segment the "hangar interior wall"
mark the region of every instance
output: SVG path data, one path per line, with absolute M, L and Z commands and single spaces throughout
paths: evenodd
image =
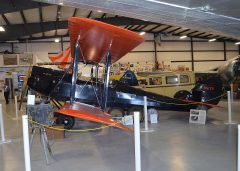
M 240 53 L 239 46 L 235 46 L 233 42 L 209 42 L 205 40 L 193 38 L 192 40 L 189 38 L 181 40 L 176 36 L 163 36 L 154 38 L 154 34 L 145 34 L 145 42 L 136 48 L 121 59 L 117 62 L 123 63 L 132 62 L 146 62 L 144 61 L 154 62 L 156 58 L 158 62 L 165 61 L 170 61 L 172 68 L 176 68 L 183 65 L 191 70 L 200 71 L 208 70 L 212 68 L 222 64 L 226 60 L 232 58 L 236 56 Z M 7 50 L 14 53 L 33 52 L 37 57 L 37 62 L 40 61 L 42 62 L 49 61 L 47 54 L 56 54 L 60 52 L 69 46 L 69 39 L 64 37 L 60 43 L 56 43 L 49 39 L 45 40 L 40 40 L 32 42 L 26 43 L 0 43 L 0 52 Z

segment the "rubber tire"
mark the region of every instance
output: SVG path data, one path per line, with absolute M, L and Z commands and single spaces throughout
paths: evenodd
M 60 115 L 58 115 L 57 119 L 57 123 L 62 124 L 64 124 L 64 128 L 67 129 L 72 129 L 75 123 L 75 118 L 70 116 Z
M 142 107 L 138 106 L 133 106 L 129 108 L 127 112 L 127 115 L 133 115 L 134 110 L 135 111 L 139 111 L 140 113 L 140 122 L 143 122 L 144 120 L 144 116 L 143 107 L 141 106 Z
M 174 98 L 179 99 L 186 100 L 188 95 L 192 94 L 191 93 L 185 90 L 181 90 L 177 92 L 176 92 L 174 96 Z
M 108 114 L 109 114 L 113 117 L 123 117 L 125 112 L 123 111 L 125 110 L 119 107 L 112 107 L 108 110 Z M 117 111 L 120 113 L 122 114 L 115 114 L 112 112 Z

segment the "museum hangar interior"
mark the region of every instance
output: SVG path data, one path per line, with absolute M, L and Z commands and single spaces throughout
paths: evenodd
M 0 0 L 0 153 L 0 171 L 61 171 L 65 170 L 116 171 L 176 171 L 225 171 L 240 170 L 238 147 L 239 100 L 240 96 L 240 2 L 236 0 L 222 1 L 209 1 L 186 0 L 178 2 L 173 0 L 99 0 L 95 1 L 77 0 L 12 0 L 6 1 Z

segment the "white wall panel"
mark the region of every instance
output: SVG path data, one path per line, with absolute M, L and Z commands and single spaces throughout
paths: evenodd
M 189 50 L 189 52 L 191 48 L 190 46 L 190 42 L 161 42 L 160 46 L 157 46 L 157 50 L 160 51 L 172 51 L 176 50 L 176 51 L 180 50 L 178 51 L 185 50 Z
M 122 58 L 118 61 L 117 60 L 117 64 L 118 62 L 122 63 L 121 62 L 123 63 L 132 62 L 143 62 L 147 61 L 152 62 L 154 61 L 154 53 L 152 52 L 148 53 L 129 53 Z
M 196 62 L 194 63 L 194 67 L 195 71 L 207 71 L 219 66 L 223 64 L 225 62 L 223 61 L 210 61 L 206 62 Z
M 144 42 L 138 46 L 134 49 L 131 51 L 154 51 L 154 43 L 152 42 Z
M 7 50 L 11 52 L 12 51 L 11 44 L 9 43 L 1 43 L 0 46 L 0 52 L 2 52 Z
M 194 60 L 224 60 L 224 53 L 222 52 L 194 52 Z
M 152 34 L 147 33 L 144 35 L 143 36 L 146 42 L 147 39 L 148 40 L 153 40 L 154 39 L 154 35 Z
M 232 42 L 226 42 L 226 50 L 238 50 L 238 46 L 236 45 Z
M 178 69 L 179 66 L 185 66 L 185 68 L 189 68 L 189 70 L 192 70 L 192 66 L 191 62 L 173 62 L 172 61 L 171 66 L 173 69 Z
M 227 60 L 235 57 L 239 55 L 239 53 L 237 52 L 228 52 L 226 53 L 227 57 Z
M 157 54 L 158 60 L 163 61 L 163 60 L 170 61 L 174 61 L 187 60 L 191 60 L 191 53 L 189 52 L 158 52 Z
M 223 50 L 224 44 L 223 46 L 223 42 L 193 42 L 193 49 L 196 50 Z

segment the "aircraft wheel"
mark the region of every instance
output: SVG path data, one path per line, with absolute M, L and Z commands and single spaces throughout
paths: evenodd
M 144 120 L 144 116 L 143 107 L 135 106 L 131 107 L 128 109 L 127 115 L 134 115 L 135 110 L 136 111 L 139 111 L 140 113 L 140 122 L 143 122 Z
M 64 124 L 64 128 L 67 129 L 72 129 L 75 123 L 75 118 L 70 116 L 66 116 L 60 115 L 62 116 L 58 116 L 57 121 L 57 123 L 62 124 Z
M 118 107 L 113 107 L 109 109 L 108 112 L 112 117 L 123 117 L 124 115 L 124 110 L 122 108 Z
M 174 96 L 174 98 L 179 99 L 186 100 L 187 98 L 191 93 L 185 90 L 181 90 L 181 91 L 176 92 Z

